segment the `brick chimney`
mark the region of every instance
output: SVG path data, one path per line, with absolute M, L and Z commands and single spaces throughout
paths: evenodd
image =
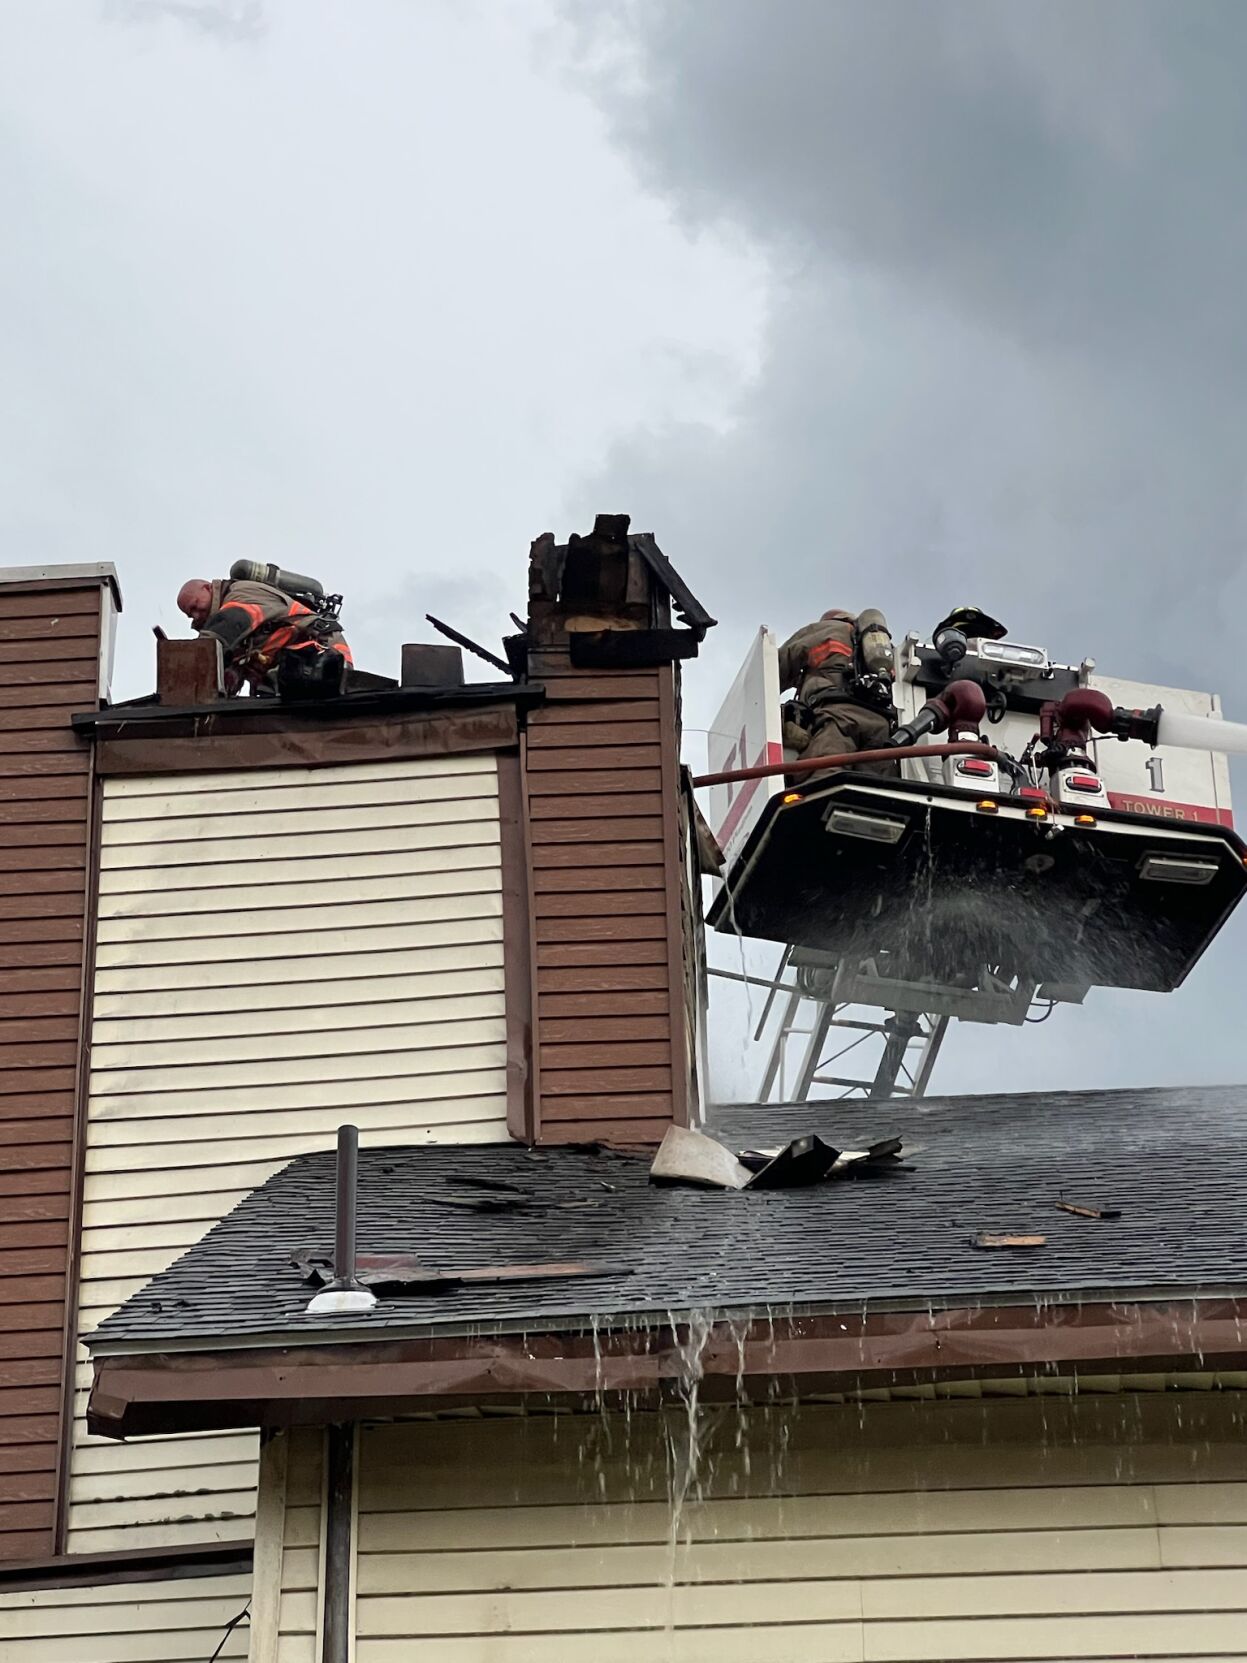
M 94 710 L 108 691 L 119 591 L 112 565 L 0 568 L 0 987 L 4 1006 L 0 1032 L 0 1327 L 9 1337 L 4 1413 L 0 1417 L 0 1561 L 60 1552 L 60 1484 L 66 1405 L 72 1403 L 73 1359 L 66 1352 L 72 1225 L 76 1171 L 75 1125 L 86 1005 L 88 919 L 93 887 L 91 747 L 76 736 L 69 721 L 73 712 Z
M 533 1024 L 530 1094 L 526 1125 L 511 1127 L 517 1135 L 545 1143 L 594 1140 L 656 1144 L 670 1124 L 694 1124 L 699 1118 L 696 1035 L 702 955 L 700 899 L 688 796 L 680 765 L 680 659 L 693 656 L 712 622 L 648 534 L 629 536 L 627 516 L 598 516 L 591 534 L 558 546 L 548 533 L 531 545 L 528 634 L 510 645 L 546 693 L 544 705 L 530 713 L 522 749 L 523 798 L 528 840 Z M 684 627 L 673 627 L 673 605 Z

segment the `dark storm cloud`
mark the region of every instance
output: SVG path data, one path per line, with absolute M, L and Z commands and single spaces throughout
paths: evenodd
M 690 223 L 742 226 L 773 259 L 772 326 L 764 366 L 727 431 L 639 432 L 616 450 L 595 492 L 632 507 L 700 586 L 724 626 L 704 668 L 690 676 L 691 719 L 704 725 L 757 623 L 787 630 L 829 605 L 884 604 L 898 631 L 927 626 L 953 601 L 976 601 L 1069 662 L 1093 655 L 1106 673 L 1223 691 L 1228 713 L 1247 717 L 1247 657 L 1237 647 L 1247 520 L 1247 337 L 1242 296 L 1247 285 L 1247 9 L 1231 0 L 781 0 L 647 0 L 570 12 L 619 142 L 643 178 Z M 1158 1011 L 1154 1000 L 1098 1000 L 1070 1024 L 1078 1042 L 1045 1043 L 1052 1079 L 1241 1075 L 1245 1070 L 1219 993 L 1243 949 L 1238 930 L 1186 992 Z M 979 1038 L 950 1086 L 1019 1076 L 1020 1041 Z
M 1247 103 L 1239 91 L 1247 54 L 1247 9 L 1234 4 L 977 0 L 813 0 L 644 3 L 611 14 L 632 57 L 634 94 L 603 99 L 642 173 L 696 220 L 734 219 L 768 242 L 786 275 L 777 294 L 769 364 L 727 441 L 692 432 L 636 442 L 611 471 L 646 492 L 711 509 L 718 543 L 756 614 L 755 550 L 783 548 L 798 591 L 837 577 L 858 588 L 863 570 L 924 613 L 953 587 L 987 585 L 999 603 L 1014 602 L 1016 633 L 1058 632 L 1061 651 L 1129 654 L 1136 673 L 1181 676 L 1197 668 L 1190 652 L 1145 626 L 1156 580 L 1174 582 L 1171 619 L 1192 626 L 1238 572 L 1245 541 L 1243 477 L 1247 363 L 1242 297 L 1247 269 Z M 1069 626 L 1095 606 L 1095 637 Z
M 1244 234 L 1241 162 L 1247 150 L 1247 104 L 1240 89 L 1247 58 L 1247 10 L 1232 0 L 839 0 L 682 0 L 646 0 L 629 11 L 647 91 L 619 111 L 619 128 L 651 173 L 697 217 L 727 213 L 801 254 L 822 251 L 895 274 L 1017 339 L 1055 351 L 1108 356 L 1145 346 L 1150 359 L 1193 356 L 1224 373 L 1243 369 L 1245 344 L 1240 322 Z

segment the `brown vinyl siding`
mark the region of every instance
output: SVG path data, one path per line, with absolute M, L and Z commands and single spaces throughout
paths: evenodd
M 74 1133 L 89 868 L 90 750 L 70 729 L 70 716 L 98 702 L 102 590 L 99 580 L 82 579 L 82 586 L 0 585 L 0 1333 L 0 1561 L 47 1555 L 54 1551 L 74 1157 Z
M 572 670 L 566 650 L 549 648 L 537 655 L 532 669 L 546 688 L 546 703 L 528 716 L 525 761 L 534 951 L 536 1137 L 551 1141 L 599 1137 L 656 1142 L 666 1125 L 688 1117 L 688 1060 L 683 1007 L 683 944 L 678 902 L 682 854 L 677 829 L 678 774 L 675 671 L 671 666 L 605 674 Z

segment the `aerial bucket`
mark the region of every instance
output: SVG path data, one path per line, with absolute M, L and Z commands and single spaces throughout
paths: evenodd
M 1092 816 L 1007 798 L 981 803 L 961 792 L 843 771 L 767 804 L 707 914 L 713 928 L 815 950 L 847 961 L 881 954 L 896 976 L 957 986 L 985 965 L 1004 978 L 1168 992 L 1180 984 L 1247 889 L 1247 849 L 1228 827 L 1192 826 L 1100 809 Z

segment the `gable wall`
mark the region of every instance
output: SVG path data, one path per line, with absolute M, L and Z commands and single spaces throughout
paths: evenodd
M 400 762 L 107 779 L 105 785 L 79 1286 L 79 1329 L 84 1335 L 295 1154 L 331 1147 L 339 1122 L 358 1123 L 363 1145 L 506 1139 L 507 1069 L 499 764 L 490 754 Z M 145 1440 L 127 1446 L 86 1435 L 83 1419 L 91 1367 L 80 1347 L 68 1525 L 68 1551 L 85 1552 L 236 1540 L 253 1525 L 256 1443 L 251 1433 Z

